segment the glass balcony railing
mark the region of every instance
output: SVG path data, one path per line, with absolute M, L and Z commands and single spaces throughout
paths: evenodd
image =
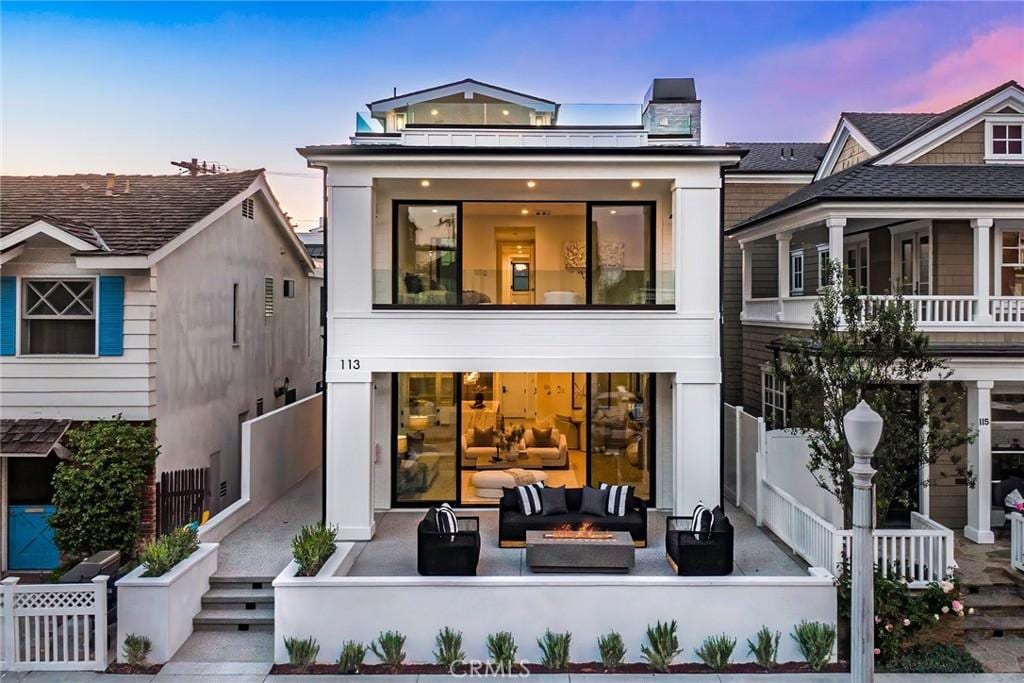
M 461 296 L 452 272 L 432 275 L 405 273 L 399 278 L 393 278 L 393 271 L 386 269 L 374 270 L 374 304 L 378 306 L 483 308 L 490 307 L 624 307 L 674 306 L 674 271 L 658 271 L 652 274 L 641 270 L 609 268 L 595 273 L 588 297 L 586 273 L 578 270 L 536 270 L 524 271 L 466 268 L 462 274 Z
M 560 105 L 557 120 L 557 126 L 561 127 L 580 126 L 638 126 L 642 124 L 642 113 L 640 105 L 634 104 L 565 103 Z
M 430 107 L 413 108 L 404 114 L 406 123 L 427 125 L 431 123 L 446 124 L 476 121 L 480 126 L 499 125 L 520 125 L 525 128 L 531 127 L 538 120 L 546 122 L 551 119 L 546 114 L 538 119 L 531 116 L 528 110 L 510 109 L 509 105 L 503 106 L 491 105 L 491 109 L 484 109 L 479 105 L 453 105 L 435 104 Z M 629 104 L 566 103 L 559 106 L 555 127 L 602 126 L 642 126 L 642 110 L 640 105 Z M 357 112 L 355 131 L 362 134 L 380 134 L 385 132 L 381 123 L 366 112 Z M 471 110 L 474 106 L 481 111 Z

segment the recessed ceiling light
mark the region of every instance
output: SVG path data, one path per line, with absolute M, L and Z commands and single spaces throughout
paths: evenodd
M 510 112 L 508 111 L 510 110 L 504 109 L 502 111 L 503 116 L 509 116 Z
M 632 188 L 636 189 L 640 187 L 641 185 L 640 181 L 636 180 L 632 180 L 630 184 Z
M 521 214 L 525 215 L 528 214 L 528 209 L 524 208 L 522 209 L 521 210 Z
M 532 180 L 526 182 L 528 188 L 532 188 L 536 187 L 536 182 Z
M 432 213 L 438 213 L 438 209 L 434 208 L 436 209 L 431 209 Z
M 610 214 L 614 215 L 617 214 L 617 210 L 615 209 L 611 209 L 610 212 Z
M 426 179 L 424 179 L 420 181 L 420 185 L 423 187 L 429 187 L 431 183 L 430 184 L 430 180 Z
M 431 116 L 438 116 L 439 112 L 437 109 L 432 109 L 430 113 L 431 113 Z

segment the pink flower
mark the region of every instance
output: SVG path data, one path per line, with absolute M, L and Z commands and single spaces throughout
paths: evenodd
M 944 605 L 941 609 L 941 611 L 944 615 L 945 614 L 949 612 L 949 607 L 945 606 Z
M 875 616 L 875 622 L 876 624 L 880 624 L 881 623 L 881 619 L 879 616 Z
M 903 622 L 902 621 L 904 627 L 909 627 L 911 623 L 912 622 L 908 619 L 904 619 Z
M 951 592 L 955 587 L 953 583 L 949 581 L 943 581 L 939 584 L 942 591 L 947 594 Z
M 953 600 L 951 604 L 953 611 L 957 612 L 961 612 L 963 609 L 963 604 L 957 600 Z
M 880 655 L 881 651 L 879 648 L 874 648 L 873 653 L 876 656 Z
M 1015 510 L 1018 512 L 1024 512 L 1024 501 L 1020 501 L 1022 502 L 1017 502 L 1015 505 Z
M 892 624 L 887 624 L 885 625 L 885 629 L 887 632 L 891 632 L 893 629 L 893 628 Z

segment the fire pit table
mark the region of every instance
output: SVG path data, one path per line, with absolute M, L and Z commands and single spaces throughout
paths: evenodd
M 626 573 L 635 566 L 635 546 L 630 533 L 621 531 L 590 531 L 583 533 L 576 531 L 552 530 L 548 531 L 528 530 L 526 534 L 526 563 L 534 572 L 591 573 Z

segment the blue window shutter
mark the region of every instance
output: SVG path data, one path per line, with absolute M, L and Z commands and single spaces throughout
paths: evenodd
M 12 356 L 16 354 L 16 338 L 17 310 L 16 306 L 17 282 L 16 276 L 2 276 L 0 280 L 0 356 Z
M 100 276 L 99 281 L 99 293 L 98 326 L 99 348 L 98 356 L 123 356 L 124 308 L 124 278 L 120 276 Z

